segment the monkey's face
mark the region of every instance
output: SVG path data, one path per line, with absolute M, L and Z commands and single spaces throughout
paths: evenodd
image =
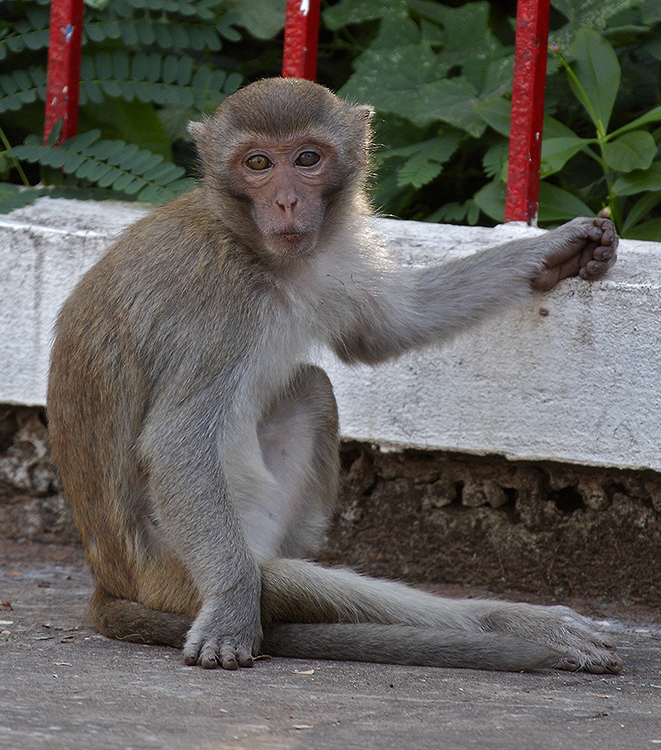
M 284 141 L 261 137 L 248 140 L 235 150 L 229 160 L 230 193 L 245 205 L 264 250 L 271 256 L 284 260 L 290 257 L 301 257 L 313 252 L 323 226 L 328 202 L 337 190 L 338 174 L 336 149 L 326 140 L 306 135 L 298 138 L 294 137 Z
M 188 126 L 198 145 L 208 208 L 246 246 L 271 263 L 282 263 L 309 255 L 324 241 L 349 223 L 353 215 L 368 210 L 364 194 L 372 108 L 347 104 L 322 86 L 305 80 L 273 78 L 256 82 L 228 97 L 212 117 Z

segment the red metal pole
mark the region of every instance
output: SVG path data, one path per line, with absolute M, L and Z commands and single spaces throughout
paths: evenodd
M 46 93 L 46 108 L 44 132 L 44 140 L 45 144 L 56 121 L 63 119 L 63 126 L 59 140 L 63 140 L 76 134 L 78 121 L 83 5 L 83 0 L 52 0 L 51 7 L 47 84 Z
M 517 13 L 515 60 L 509 153 L 509 159 L 505 221 L 525 221 L 529 224 L 536 223 L 538 204 L 546 70 L 549 20 L 549 0 L 518 0 Z
M 316 76 L 318 37 L 320 9 L 320 0 L 287 0 L 282 76 L 303 78 L 314 81 Z

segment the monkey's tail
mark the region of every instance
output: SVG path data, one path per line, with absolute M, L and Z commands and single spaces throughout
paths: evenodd
M 390 625 L 363 623 L 353 624 L 294 624 L 282 623 L 265 628 L 262 651 L 270 655 L 294 658 L 344 660 L 393 664 L 509 671 L 535 671 L 551 667 L 561 659 L 561 654 L 545 646 L 513 636 L 499 633 L 472 633 L 456 630 L 433 630 L 401 625 Z
M 506 633 L 484 632 L 476 615 L 475 600 L 467 606 L 464 600 L 447 600 L 395 582 L 368 578 L 347 569 L 329 569 L 301 560 L 279 559 L 262 565 L 262 618 L 264 626 L 263 652 L 278 656 L 363 661 L 386 663 L 512 671 L 533 671 L 553 666 L 564 656 L 549 646 Z
M 111 638 L 139 643 L 171 646 L 182 649 L 193 621 L 177 614 L 152 610 L 139 603 L 125 599 L 116 598 L 108 594 L 97 585 L 87 608 L 87 617 L 99 632 Z

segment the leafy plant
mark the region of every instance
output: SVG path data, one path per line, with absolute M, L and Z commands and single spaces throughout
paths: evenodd
M 43 0 L 26 0 L 24 16 L 13 23 L 0 23 L 0 123 L 14 135 L 24 129 L 18 122 L 31 124 L 22 146 L 11 147 L 3 129 L 2 136 L 5 150 L 0 152 L 0 170 L 5 178 L 22 162 L 38 165 L 40 180 L 63 185 L 81 197 L 119 196 L 161 203 L 192 184 L 181 177 L 191 162 L 186 150 L 178 149 L 179 165 L 174 162 L 171 143 L 188 139 L 183 123 L 213 109 L 241 84 L 242 75 L 219 68 L 215 56 L 227 41 L 237 42 L 242 37 L 234 26 L 240 19 L 238 12 L 227 12 L 221 0 L 115 0 L 86 6 L 84 21 L 84 53 L 81 64 L 80 117 L 82 133 L 59 146 L 41 144 L 46 83 L 45 50 L 48 44 L 49 9 Z M 10 210 L 17 202 L 16 190 L 0 191 L 0 211 Z M 33 200 L 44 191 L 34 189 L 21 192 L 21 202 Z M 24 172 L 20 172 L 22 183 L 30 185 Z M 35 107 L 42 111 L 35 117 Z
M 282 41 L 276 37 L 284 23 L 286 0 L 86 0 L 80 119 L 81 133 L 101 133 L 90 142 L 75 140 L 58 148 L 41 145 L 49 15 L 48 0 L 26 0 L 4 6 L 0 18 L 0 157 L 0 177 L 31 183 L 44 181 L 69 194 L 91 197 L 115 195 L 161 201 L 186 184 L 182 173 L 164 172 L 165 178 L 147 174 L 153 157 L 191 172 L 195 157 L 184 125 L 214 108 L 246 78 L 279 74 Z M 350 99 L 373 103 L 377 110 L 375 203 L 387 213 L 405 218 L 490 224 L 503 218 L 507 164 L 514 33 L 504 0 L 466 0 L 456 8 L 434 0 L 340 0 L 324 9 L 319 62 L 319 79 Z M 580 213 L 610 212 L 626 236 L 661 236 L 661 167 L 655 150 L 661 133 L 653 129 L 660 101 L 661 3 L 657 0 L 553 0 L 552 39 L 565 53 L 565 62 L 552 55 L 549 60 L 539 222 L 553 224 Z M 23 191 L 0 183 L 0 211 L 39 195 L 40 187 Z M 131 147 L 146 161 L 143 173 L 128 156 Z M 126 156 L 127 170 L 112 162 L 111 154 Z M 105 156 L 101 144 L 115 144 L 117 151 Z
M 140 148 L 135 144 L 127 144 L 121 140 L 100 140 L 101 132 L 96 129 L 65 140 L 58 149 L 42 144 L 38 136 L 29 136 L 24 145 L 13 148 L 10 152 L 11 156 L 58 170 L 101 188 L 152 203 L 162 203 L 191 187 L 194 181 L 184 177 L 185 169 L 163 159 L 161 155 Z
M 409 218 L 472 223 L 504 220 L 514 35 L 494 31 L 493 4 L 478 1 L 451 8 L 429 0 L 399 0 L 386 4 L 373 0 L 344 0 L 324 11 L 325 24 L 339 34 L 357 24 L 376 26 L 376 34 L 353 60 L 354 72 L 339 93 L 356 100 L 371 102 L 377 108 L 377 184 L 375 202 L 387 212 Z M 658 81 L 661 46 L 658 29 L 661 5 L 639 0 L 553 0 L 556 12 L 551 39 L 567 51 L 572 73 L 585 89 L 586 97 L 578 100 L 566 80 L 566 68 L 558 58 L 549 59 L 543 173 L 540 194 L 540 223 L 555 224 L 579 214 L 592 214 L 607 208 L 625 233 L 643 231 L 641 220 L 651 221 L 657 202 L 656 156 L 649 157 L 658 140 L 647 128 L 659 103 Z M 625 191 L 633 191 L 632 181 L 648 194 L 631 201 Z M 592 112 L 579 105 L 589 99 L 598 108 Z M 604 127 L 598 133 L 593 114 Z M 624 104 L 615 108 L 616 94 Z M 621 77 L 627 86 L 618 88 Z
M 567 52 L 574 65 L 571 66 L 556 43 L 551 47 L 566 73 L 571 90 L 586 112 L 594 129 L 593 137 L 585 137 L 568 128 L 548 119 L 542 149 L 540 204 L 540 220 L 547 222 L 562 221 L 577 215 L 600 212 L 611 217 L 622 234 L 627 237 L 652 239 L 660 237 L 661 220 L 644 218 L 661 202 L 661 162 L 658 158 L 660 131 L 651 134 L 645 127 L 661 120 L 661 106 L 656 107 L 609 132 L 609 127 L 621 80 L 621 67 L 613 47 L 603 35 L 592 29 L 581 29 Z M 566 165 L 579 155 L 586 156 L 598 166 L 598 172 L 590 182 L 579 190 L 571 190 L 547 181 L 551 176 L 561 174 Z M 506 174 L 503 168 L 497 178 L 476 194 L 475 200 L 487 214 L 498 220 L 504 216 Z M 509 127 L 501 124 L 501 132 L 507 134 Z M 489 111 L 481 109 L 483 115 L 489 121 Z M 491 116 L 497 105 L 491 102 Z

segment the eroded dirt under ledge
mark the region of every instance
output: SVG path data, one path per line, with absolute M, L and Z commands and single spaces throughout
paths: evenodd
M 327 564 L 346 564 L 363 572 L 421 583 L 444 583 L 484 586 L 495 592 L 511 589 L 533 592 L 562 599 L 571 596 L 595 597 L 625 603 L 661 604 L 661 475 L 653 472 L 631 472 L 566 465 L 512 462 L 496 456 L 480 457 L 423 451 L 387 453 L 361 443 L 343 445 L 344 487 L 325 550 L 320 559 Z
M 547 598 L 590 597 L 625 604 L 661 605 L 661 583 L 657 571 L 661 553 L 661 474 L 544 463 L 509 462 L 497 456 L 481 457 L 426 451 L 383 452 L 366 444 L 347 442 L 342 447 L 343 487 L 326 546 L 319 558 L 323 563 L 347 565 L 367 573 L 418 583 L 486 587 L 495 593 L 513 590 L 532 592 Z M 0 405 L 0 535 L 17 540 L 68 542 L 78 540 L 70 508 L 59 492 L 49 449 L 45 416 L 42 409 Z

